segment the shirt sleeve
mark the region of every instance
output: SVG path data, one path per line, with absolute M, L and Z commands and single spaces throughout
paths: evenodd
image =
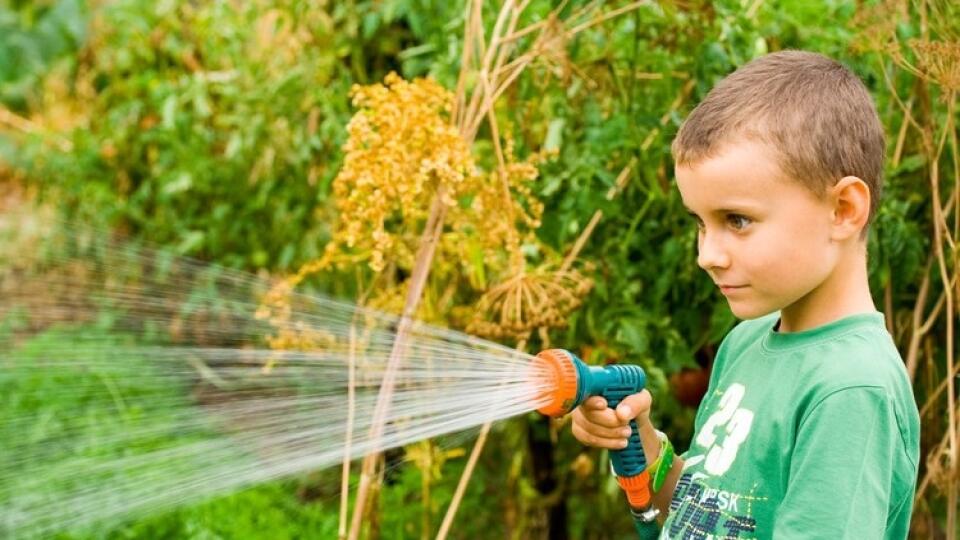
M 901 445 L 892 406 L 880 387 L 852 387 L 834 392 L 823 399 L 801 420 L 791 461 L 786 493 L 775 518 L 773 539 L 813 538 L 846 539 L 881 538 L 885 536 L 896 457 Z

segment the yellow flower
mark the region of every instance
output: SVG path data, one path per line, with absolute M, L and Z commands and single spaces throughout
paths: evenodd
M 290 328 L 290 293 L 308 275 L 335 267 L 341 269 L 364 263 L 380 275 L 365 305 L 398 314 L 406 301 L 407 283 L 396 275 L 410 275 L 425 220 L 438 193 L 442 193 L 447 210 L 430 277 L 443 291 L 428 292 L 416 316 L 433 323 L 449 323 L 451 313 L 473 303 L 476 296 L 457 293 L 465 278 L 473 291 L 483 291 L 504 272 L 511 276 L 506 283 L 520 283 L 535 300 L 514 320 L 502 317 L 488 325 L 506 331 L 487 332 L 484 318 L 497 310 L 511 285 L 501 285 L 486 293 L 470 319 L 479 334 L 495 337 L 514 336 L 537 326 L 558 326 L 590 286 L 574 272 L 557 274 L 539 270 L 527 275 L 521 245 L 538 243 L 534 233 L 542 219 L 543 205 L 535 196 L 531 187 L 539 175 L 538 165 L 548 154 L 538 152 L 522 160 L 516 158 L 511 138 L 506 137 L 495 168 L 485 171 L 476 165 L 471 149 L 449 117 L 455 97 L 432 79 L 417 79 L 409 83 L 392 72 L 381 85 L 355 86 L 350 93 L 357 111 L 348 124 L 343 165 L 331 187 L 338 216 L 322 258 L 312 262 L 274 288 L 264 299 L 258 315 L 279 330 L 270 343 L 275 348 L 312 347 L 316 337 Z
M 446 205 L 453 206 L 459 198 L 470 191 L 475 165 L 470 150 L 449 117 L 453 102 L 452 94 L 431 79 L 419 79 L 409 82 L 391 72 L 382 84 L 354 87 L 351 92 L 353 104 L 359 109 L 347 126 L 348 139 L 343 148 L 345 153 L 343 165 L 332 186 L 339 218 L 332 240 L 333 250 L 370 252 L 368 263 L 377 272 L 400 251 L 398 237 L 402 232 L 415 230 L 427 216 L 430 203 L 440 187 L 444 189 Z

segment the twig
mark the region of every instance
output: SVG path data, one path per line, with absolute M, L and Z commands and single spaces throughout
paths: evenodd
M 434 197 L 429 216 L 421 237 L 410 281 L 410 286 L 378 396 L 371 427 L 370 437 L 374 451 L 365 456 L 362 467 L 361 477 L 355 501 L 355 506 L 348 538 L 354 540 L 359 537 L 363 514 L 370 485 L 379 455 L 376 449 L 382 434 L 384 423 L 390 407 L 397 369 L 404 355 L 413 321 L 413 316 L 419 303 L 432 261 L 442 228 L 446 207 L 443 201 L 444 192 L 442 186 Z
M 892 160 L 892 164 L 895 168 L 899 166 L 906 137 L 907 130 L 909 123 L 905 117 L 901 124 L 896 141 L 894 154 Z M 911 96 L 904 107 L 908 109 L 913 105 L 913 96 Z
M 923 129 L 913 117 L 908 106 L 901 100 L 883 62 L 882 56 L 878 60 L 879 66 L 884 78 L 888 90 L 895 101 L 904 113 L 904 119 L 915 127 L 919 132 L 924 133 Z
M 458 125 L 462 122 L 462 117 L 465 111 L 464 95 L 466 88 L 466 76 L 470 68 L 474 42 L 476 38 L 473 34 L 473 18 L 472 13 L 480 4 L 482 0 L 474 0 L 466 2 L 464 28 L 464 47 L 461 57 L 461 66 L 455 92 L 454 109 L 452 116 Z
M 692 78 L 686 82 L 670 107 L 661 117 L 659 121 L 659 126 L 652 129 L 641 145 L 641 150 L 645 152 L 650 146 L 663 127 L 665 127 L 672 114 L 679 109 L 680 105 L 685 101 L 692 91 L 697 80 Z
M 923 278 L 914 305 L 912 316 L 912 328 L 910 342 L 908 346 L 906 360 L 906 366 L 911 384 L 915 375 L 919 358 L 919 349 L 920 341 L 924 334 L 922 321 L 929 289 L 930 277 L 930 271 L 933 261 L 933 255 L 931 252 L 924 267 Z
M 476 443 L 475 443 L 459 481 L 457 487 L 449 505 L 437 535 L 436 540 L 445 540 L 466 490 L 468 484 L 480 455 L 485 445 L 487 437 L 493 422 L 485 422 L 482 427 Z M 522 340 L 516 345 L 516 350 L 523 351 L 526 347 L 526 340 Z
M 581 233 L 562 263 L 559 269 L 560 273 L 566 272 L 570 268 L 601 218 L 603 214 L 602 209 L 596 210 L 588 224 Z M 637 160 L 634 156 L 630 161 L 621 171 L 612 187 L 608 191 L 606 195 L 606 200 L 611 201 L 623 189 L 630 174 L 632 167 L 636 164 Z
M 637 1 L 617 9 L 612 10 L 593 20 L 581 24 L 568 31 L 568 35 L 574 35 L 593 26 L 597 25 L 623 14 L 634 10 L 645 5 L 652 5 L 647 1 Z
M 71 151 L 73 147 L 71 141 L 63 136 L 46 131 L 43 127 L 32 121 L 16 114 L 0 105 L 0 124 L 6 124 L 20 131 L 30 134 L 40 134 L 45 137 L 49 137 L 61 151 L 67 152 Z
M 958 376 L 960 376 L 960 364 L 954 365 L 954 370 L 952 373 L 948 373 L 945 377 L 927 398 L 924 404 L 920 409 L 920 417 L 922 418 L 930 408 L 933 406 L 940 395 L 948 385 L 948 381 L 954 379 Z
M 355 412 L 355 363 L 357 342 L 356 337 L 355 324 L 351 324 L 350 331 L 350 342 L 348 368 L 347 421 L 341 483 L 341 501 L 340 508 L 338 538 L 342 540 L 346 538 L 348 532 L 347 528 L 349 493 L 349 479 L 351 459 L 353 429 Z
M 939 158 L 943 148 L 942 144 L 938 144 L 937 152 L 930 156 L 934 159 L 930 164 L 930 181 L 932 190 L 934 227 L 934 250 L 944 288 L 943 291 L 946 298 L 946 354 L 947 374 L 952 374 L 954 370 L 954 308 L 953 285 L 946 262 L 943 243 L 945 239 L 953 246 L 949 239 L 949 227 L 944 219 L 941 204 L 939 185 Z M 956 413 L 954 405 L 955 397 L 953 377 L 948 375 L 947 379 L 948 407 L 948 422 L 947 433 L 949 441 L 949 447 L 951 454 L 957 450 L 957 436 Z M 952 94 L 948 105 L 948 111 L 952 115 L 954 100 Z M 947 119 L 947 127 L 952 123 Z M 946 138 L 945 134 L 942 140 Z

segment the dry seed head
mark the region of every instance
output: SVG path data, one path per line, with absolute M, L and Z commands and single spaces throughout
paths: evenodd
M 532 186 L 539 176 L 538 166 L 547 156 L 542 153 L 535 153 L 522 160 L 517 159 L 513 151 L 514 144 L 511 138 L 506 138 L 503 151 L 505 163 L 502 171 L 497 170 L 480 173 L 466 180 L 472 191 L 472 201 L 468 208 L 452 207 L 448 213 L 447 222 L 456 234 L 455 243 L 442 245 L 441 249 L 456 259 L 465 261 L 471 258 L 466 251 L 478 244 L 483 251 L 485 262 L 492 267 L 487 270 L 496 272 L 503 263 L 508 267 L 517 267 L 516 260 L 523 260 L 519 251 L 522 239 L 534 240 L 532 232 L 540 226 L 544 206 L 533 193 Z M 511 199 L 505 202 L 504 191 L 505 182 Z M 507 253 L 506 261 L 501 263 L 497 259 Z M 514 220 L 504 219 L 504 215 L 512 215 Z M 464 242 L 465 238 L 471 238 L 475 242 Z
M 857 32 L 852 47 L 859 52 L 891 52 L 899 49 L 896 34 L 897 25 L 902 21 L 907 19 L 907 4 L 902 0 L 884 0 L 874 5 L 860 7 L 850 22 L 850 26 Z
M 467 179 L 474 176 L 475 165 L 470 150 L 449 117 L 453 101 L 452 94 L 431 79 L 419 79 L 409 82 L 392 73 L 385 78 L 385 83 L 353 87 L 351 94 L 354 106 L 359 109 L 347 126 L 348 139 L 343 148 L 345 155 L 343 165 L 333 184 L 339 218 L 331 243 L 341 250 L 370 253 L 368 264 L 376 271 L 382 271 L 388 260 L 394 260 L 398 248 L 397 233 L 388 223 L 400 223 L 399 228 L 412 230 L 427 217 L 430 203 L 440 187 L 444 187 L 444 202 L 450 207 L 472 187 Z
M 344 163 L 332 186 L 339 217 L 322 259 L 308 264 L 269 294 L 257 314 L 278 326 L 289 322 L 290 310 L 287 302 L 293 289 L 311 272 L 365 262 L 377 272 L 392 267 L 411 269 L 423 222 L 428 217 L 430 204 L 441 185 L 448 208 L 435 262 L 434 276 L 450 276 L 480 262 L 486 275 L 495 276 L 508 269 L 523 271 L 522 242 L 537 242 L 533 231 L 540 225 L 544 208 L 533 192 L 532 184 L 539 176 L 538 164 L 552 155 L 541 151 L 519 161 L 515 156 L 513 138 L 504 136 L 504 168 L 484 173 L 477 168 L 467 146 L 448 116 L 454 97 L 434 81 L 420 79 L 410 82 L 390 73 L 382 84 L 353 87 L 350 97 L 358 110 L 349 123 Z M 481 325 L 475 333 L 501 338 L 520 334 L 537 325 L 562 323 L 562 315 L 530 317 L 506 311 L 496 325 Z M 406 295 L 399 293 L 402 286 L 390 285 L 370 300 L 372 306 L 395 313 L 401 309 Z M 585 294 L 582 284 L 573 294 Z M 512 302 L 523 300 L 514 294 Z M 561 294 L 561 303 L 570 294 Z M 513 220 L 502 218 L 512 214 Z
M 515 339 L 522 339 L 535 329 L 566 326 L 566 316 L 582 304 L 582 299 L 592 286 L 592 281 L 573 270 L 559 272 L 544 266 L 530 272 L 521 271 L 505 281 L 491 288 L 483 295 L 478 303 L 474 318 L 468 326 L 467 331 L 484 337 L 497 338 L 506 336 Z
M 914 40 L 908 42 L 917 59 L 917 65 L 921 76 L 930 81 L 940 85 L 945 89 L 951 91 L 960 90 L 960 42 L 952 41 L 940 41 Z
M 931 481 L 941 492 L 945 493 L 955 485 L 960 478 L 960 462 L 957 457 L 956 453 L 951 451 L 949 437 L 945 436 L 938 445 L 927 454 L 926 463 L 929 476 L 930 474 Z

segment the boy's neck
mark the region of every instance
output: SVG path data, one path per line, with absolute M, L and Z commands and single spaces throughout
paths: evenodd
M 854 249 L 849 250 L 846 256 L 841 258 L 826 280 L 799 300 L 781 310 L 781 317 L 778 332 L 796 332 L 815 328 L 854 314 L 874 312 L 876 309 L 869 288 L 866 260 L 866 247 L 864 241 Z

